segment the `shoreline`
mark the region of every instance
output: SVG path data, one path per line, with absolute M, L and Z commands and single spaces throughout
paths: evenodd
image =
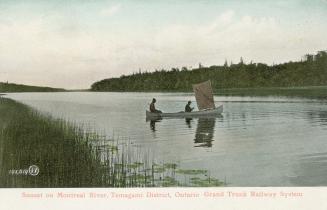
M 280 97 L 296 97 L 314 99 L 327 99 L 327 86 L 298 86 L 294 87 L 271 87 L 249 88 L 236 88 L 214 89 L 213 91 L 215 96 L 234 96 L 247 97 L 245 96 L 252 97 L 267 97 L 271 96 Z M 167 94 L 171 93 L 178 94 L 178 93 L 185 94 L 193 94 L 193 91 L 179 91 L 175 90 L 167 91 L 168 90 L 161 91 L 157 90 L 145 91 L 100 91 L 85 90 L 81 91 L 74 91 L 52 92 L 11 92 L 7 94 L 0 94 L 0 98 L 2 96 L 8 95 L 11 93 L 71 93 L 117 93 L 122 94 L 126 93 L 126 94 L 130 93 L 159 94 Z
M 85 132 L 85 128 L 62 119 L 56 119 L 50 116 L 42 114 L 30 107 L 10 99 L 0 97 L 0 164 L 2 168 L 0 171 L 0 187 L 4 188 L 49 187 L 108 187 L 121 188 L 144 187 L 175 187 L 179 186 L 190 187 L 198 187 L 209 186 L 213 187 L 222 186 L 226 184 L 208 174 L 199 174 L 196 182 L 192 182 L 191 176 L 187 178 L 188 182 L 185 181 L 185 169 L 181 168 L 174 163 L 158 163 L 149 161 L 147 158 L 142 158 L 129 152 L 127 148 L 121 147 L 105 137 L 99 135 L 96 131 L 90 132 Z

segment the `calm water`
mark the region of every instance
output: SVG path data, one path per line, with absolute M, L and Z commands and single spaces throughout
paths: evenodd
M 231 186 L 312 186 L 327 185 L 327 101 L 298 98 L 276 97 L 215 97 L 216 105 L 224 104 L 224 112 L 221 117 L 210 119 L 164 119 L 160 121 L 145 121 L 145 111 L 153 97 L 157 97 L 157 108 L 162 110 L 171 112 L 183 110 L 186 102 L 191 99 L 195 105 L 193 94 L 176 93 L 107 93 L 69 92 L 69 93 L 14 93 L 7 96 L 29 105 L 42 112 L 49 113 L 55 117 L 63 118 L 82 125 L 86 128 L 92 128 L 110 138 L 118 139 L 119 143 L 128 144 L 143 155 L 157 162 L 176 163 L 186 169 L 208 169 L 211 176 L 224 180 Z

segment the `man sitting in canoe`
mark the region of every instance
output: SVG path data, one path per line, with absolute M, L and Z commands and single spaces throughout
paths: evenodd
M 185 107 L 185 112 L 193 112 L 191 111 L 195 108 L 194 107 L 192 108 L 190 107 L 191 103 L 191 101 L 188 101 L 187 105 Z
M 150 112 L 157 113 L 162 113 L 162 111 L 156 109 L 155 106 L 156 100 L 154 97 L 150 105 Z

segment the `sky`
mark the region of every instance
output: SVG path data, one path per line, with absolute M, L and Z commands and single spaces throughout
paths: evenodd
M 195 69 L 200 63 L 205 66 L 222 65 L 225 61 L 238 63 L 241 56 L 245 62 L 257 62 L 273 64 L 299 60 L 306 54 L 327 49 L 327 0 L 173 0 L 72 0 L 0 0 L 0 82 L 8 82 L 32 85 L 58 87 L 73 89 L 89 88 L 92 83 L 102 79 L 127 75 L 135 72 L 186 67 Z

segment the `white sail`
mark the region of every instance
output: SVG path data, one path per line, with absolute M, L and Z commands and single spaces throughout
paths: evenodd
M 193 91 L 194 91 L 197 104 L 199 110 L 210 109 L 214 109 L 215 107 L 213 95 L 213 93 L 210 80 L 207 81 L 202 83 L 196 84 L 193 85 Z

